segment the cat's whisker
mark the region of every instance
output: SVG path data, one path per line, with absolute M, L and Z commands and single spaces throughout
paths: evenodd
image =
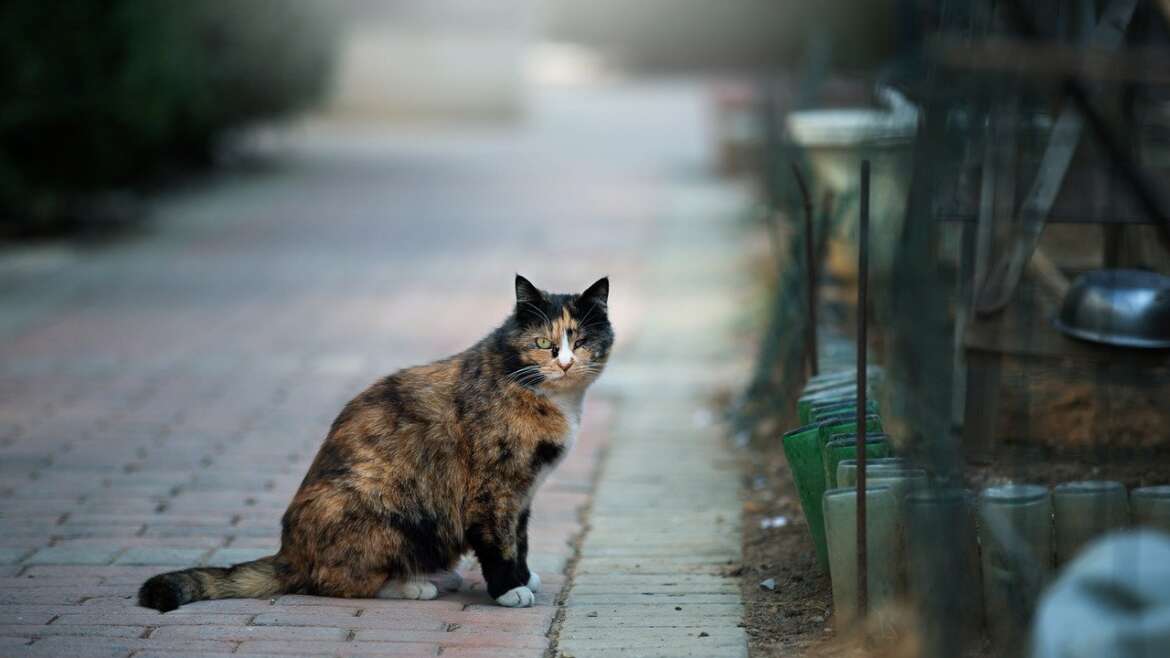
M 536 376 L 518 381 L 516 383 L 522 386 L 530 386 L 539 383 L 543 381 L 543 376 Z
M 593 304 L 579 322 L 579 326 L 587 326 L 585 323 L 593 312 L 597 309 L 597 305 Z
M 528 374 L 539 371 L 540 366 L 536 365 L 530 365 L 528 366 L 524 366 L 504 376 L 507 379 L 515 380 Z
M 518 369 L 505 375 L 506 378 L 513 378 L 518 377 L 526 373 L 534 371 L 539 369 L 539 366 L 534 365 L 530 365 Z

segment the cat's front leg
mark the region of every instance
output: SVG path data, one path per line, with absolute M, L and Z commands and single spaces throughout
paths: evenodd
M 478 559 L 488 588 L 489 595 L 501 605 L 508 607 L 530 607 L 536 598 L 527 584 L 527 579 L 521 579 L 519 551 L 516 531 L 518 523 L 514 523 L 476 524 L 469 528 L 467 534 L 468 540 Z
M 520 581 L 526 583 L 527 587 L 534 593 L 540 591 L 541 583 L 540 578 L 535 571 L 531 571 L 527 564 L 528 548 L 528 524 L 530 516 L 530 508 L 525 508 L 520 514 L 517 525 L 517 547 L 518 552 L 517 569 L 517 575 Z

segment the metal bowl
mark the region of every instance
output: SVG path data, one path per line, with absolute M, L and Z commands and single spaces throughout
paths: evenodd
M 1147 271 L 1118 269 L 1087 272 L 1076 279 L 1065 296 L 1058 316 L 1054 321 L 1057 328 L 1068 335 L 1085 340 L 1117 346 L 1141 348 L 1170 348 L 1170 277 Z

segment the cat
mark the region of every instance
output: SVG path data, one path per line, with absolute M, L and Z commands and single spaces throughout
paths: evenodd
M 529 511 L 536 488 L 573 446 L 580 424 L 584 394 L 606 366 L 614 338 L 608 311 L 609 278 L 603 277 L 578 295 L 546 293 L 516 274 L 514 309 L 504 323 L 466 351 L 430 364 L 403 369 L 374 383 L 342 409 L 283 517 L 281 547 L 275 555 L 225 568 L 196 568 L 156 575 L 143 583 L 138 604 L 165 612 L 192 601 L 227 598 L 266 598 L 289 592 L 337 597 L 431 599 L 438 595 L 437 583 L 457 590 L 460 577 L 452 570 L 469 548 L 478 558 L 491 598 L 504 607 L 531 607 L 541 579 L 527 565 Z

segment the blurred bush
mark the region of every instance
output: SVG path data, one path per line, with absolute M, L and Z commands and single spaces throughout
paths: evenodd
M 338 28 L 329 3 L 310 0 L 94 0 L 4 0 L 0 10 L 0 233 L 26 233 L 64 228 L 86 214 L 86 204 L 104 190 L 134 188 L 165 170 L 207 163 L 226 130 L 257 120 L 298 110 L 315 100 L 328 84 Z

